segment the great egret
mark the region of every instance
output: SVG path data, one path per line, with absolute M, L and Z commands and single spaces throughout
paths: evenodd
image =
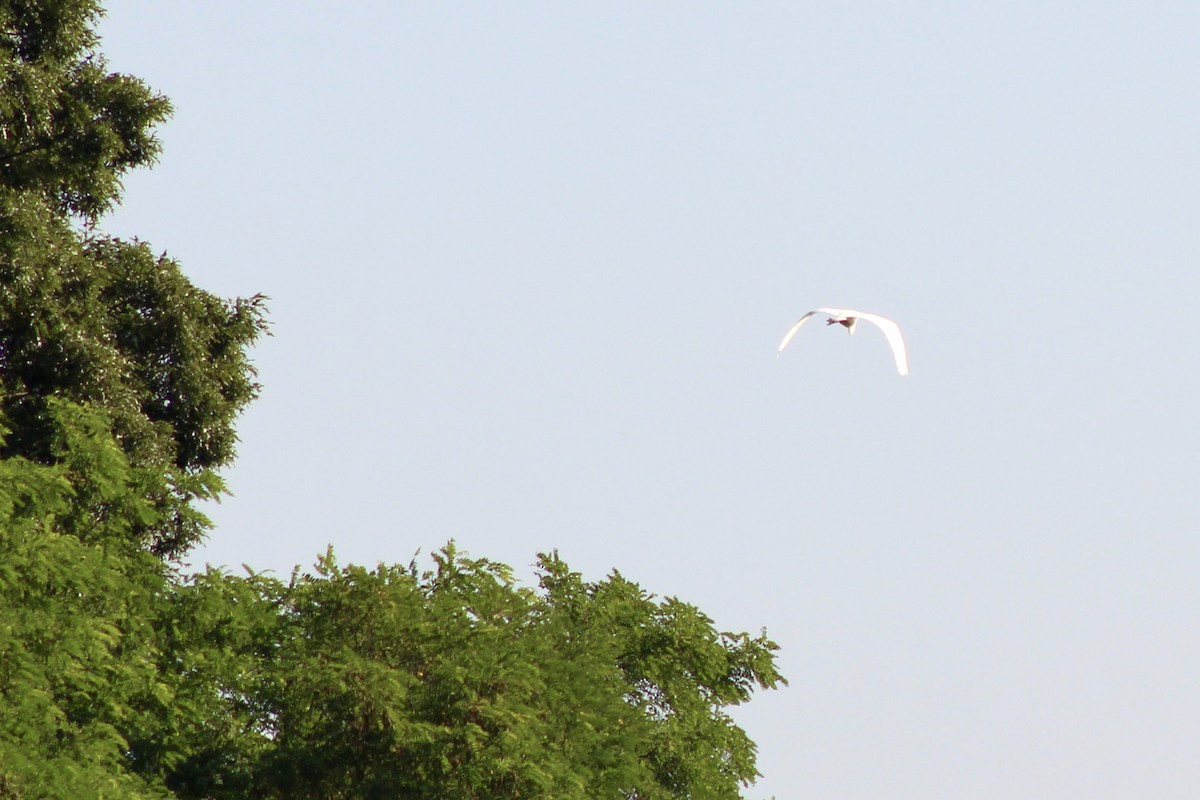
M 825 314 L 830 315 L 826 325 L 841 324 L 853 335 L 858 320 L 865 320 L 879 327 L 883 332 L 893 352 L 898 371 L 902 376 L 908 374 L 908 363 L 906 346 L 899 326 L 893 321 L 884 317 L 851 309 L 819 308 L 805 314 L 789 329 L 779 346 L 778 351 L 782 352 L 805 323 L 816 314 Z

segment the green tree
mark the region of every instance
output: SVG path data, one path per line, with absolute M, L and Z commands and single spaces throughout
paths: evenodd
M 555 556 L 541 556 L 537 588 L 520 586 L 505 566 L 446 549 L 434 555 L 434 568 L 338 566 L 330 554 L 286 582 L 263 575 L 236 577 L 211 569 L 184 581 L 127 535 L 130 526 L 153 524 L 160 511 L 142 488 L 155 470 L 135 465 L 113 435 L 103 412 L 55 399 L 48 406 L 54 425 L 53 465 L 12 456 L 0 462 L 0 798 L 374 798 L 734 798 L 755 775 L 754 746 L 725 710 L 783 681 L 774 664 L 775 645 L 764 636 L 721 633 L 694 607 L 671 598 L 657 600 L 618 574 L 589 583 Z
M 0 460 L 0 798 L 48 798 L 163 797 L 165 793 L 153 778 L 141 777 L 129 768 L 127 733 L 153 708 L 160 714 L 169 704 L 169 689 L 159 678 L 154 613 L 166 584 L 164 567 L 156 557 L 124 540 L 127 526 L 157 513 L 137 489 L 143 478 L 111 436 L 107 421 L 95 411 L 57 401 L 50 404 L 58 463 L 46 466 L 17 456 Z
M 321 798 L 734 798 L 755 775 L 754 746 L 726 710 L 781 682 L 767 637 L 721 633 L 693 605 L 651 596 L 618 574 L 589 583 L 554 556 L 541 556 L 538 587 L 519 586 L 505 566 L 446 549 L 434 556 L 434 567 L 340 567 L 330 554 L 285 582 L 263 575 L 231 576 L 217 570 L 182 579 L 171 565 L 208 527 L 195 502 L 223 490 L 217 471 L 234 457 L 236 416 L 258 391 L 246 351 L 265 330 L 262 297 L 224 301 L 191 285 L 175 263 L 142 243 L 103 236 L 96 222 L 119 198 L 121 177 L 158 153 L 152 129 L 168 115 L 169 104 L 134 78 L 109 73 L 95 45 L 95 0 L 0 0 L 0 798 Z
M 296 573 L 287 584 L 258 575 L 242 579 L 211 570 L 178 592 L 172 625 L 186 659 L 169 654 L 167 668 L 190 687 L 173 693 L 201 713 L 187 714 L 155 740 L 190 743 L 190 752 L 144 758 L 164 769 L 158 776 L 182 798 L 513 798 L 735 798 L 756 775 L 753 744 L 723 710 L 748 699 L 753 689 L 782 683 L 774 663 L 775 645 L 764 637 L 720 633 L 693 607 L 672 599 L 659 602 L 617 574 L 597 583 L 586 582 L 554 556 L 541 557 L 539 589 L 520 587 L 504 565 L 466 558 L 451 547 L 437 554 L 433 572 L 395 566 L 339 567 L 329 553 L 312 573 Z
M 116 240 L 96 232 L 97 218 L 118 201 L 123 174 L 153 161 L 159 149 L 152 129 L 170 113 L 169 102 L 132 77 L 108 72 L 93 30 L 100 6 L 89 0 L 10 0 L 0 3 L 0 301 L 0 409 L 12 427 L 2 454 L 53 464 L 54 422 L 48 404 L 53 397 L 104 410 L 114 433 L 135 466 L 155 466 L 158 478 L 142 487 L 157 511 L 154 524 L 134 524 L 127 534 L 161 556 L 176 557 L 202 537 L 207 524 L 193 500 L 217 495 L 223 489 L 215 471 L 232 460 L 235 442 L 234 419 L 258 391 L 246 350 L 265 330 L 262 296 L 227 302 L 191 285 L 172 259 L 154 255 L 145 243 Z

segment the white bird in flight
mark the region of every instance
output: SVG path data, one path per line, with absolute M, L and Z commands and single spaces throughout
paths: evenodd
M 893 352 L 898 371 L 902 376 L 908 374 L 908 362 L 906 346 L 899 326 L 893 321 L 884 317 L 851 309 L 819 308 L 805 314 L 788 330 L 778 348 L 779 352 L 783 351 L 804 324 L 817 313 L 830 315 L 826 325 L 841 324 L 853 335 L 858 320 L 865 320 L 879 327 L 883 332 Z

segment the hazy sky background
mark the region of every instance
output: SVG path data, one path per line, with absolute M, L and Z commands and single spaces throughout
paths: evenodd
M 254 351 L 264 393 L 240 423 L 239 463 L 226 473 L 234 495 L 212 511 L 218 527 L 193 561 L 289 572 L 332 544 L 344 563 L 404 562 L 454 539 L 470 553 L 529 570 L 537 552 L 554 549 L 592 580 L 616 568 L 651 592 L 692 601 L 726 630 L 769 631 L 791 688 L 759 695 L 738 717 L 760 746 L 761 781 L 747 795 L 766 798 L 1192 798 L 1200 785 L 1200 429 L 1195 422 L 1200 369 L 1194 310 L 1200 295 L 1200 6 L 1192 2 L 456 3 L 110 1 L 102 43 L 112 69 L 137 74 L 176 103 L 159 168 L 129 178 L 125 205 L 103 227 L 177 256 L 197 285 L 224 296 L 269 294 L 274 335 Z M 912 375 L 899 378 L 881 333 L 808 327 L 779 359 L 777 341 L 801 313 L 821 305 L 858 307 L 897 319 L 908 337 Z

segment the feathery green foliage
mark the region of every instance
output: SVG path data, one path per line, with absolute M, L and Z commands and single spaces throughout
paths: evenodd
M 540 556 L 537 588 L 520 586 L 503 565 L 443 549 L 432 566 L 339 567 L 330 551 L 311 572 L 296 571 L 287 582 L 263 575 L 233 576 L 214 569 L 184 579 L 171 566 L 209 527 L 195 504 L 224 490 L 216 471 L 234 458 L 234 419 L 258 391 L 246 351 L 265 330 L 262 297 L 226 302 L 190 284 L 175 262 L 141 244 L 98 234 L 97 218 L 117 200 L 125 171 L 151 162 L 158 150 L 152 128 L 169 113 L 169 103 L 133 78 L 107 72 L 92 29 L 100 7 L 90 0 L 0 0 L 0 797 L 27 800 L 142 798 L 349 800 L 373 798 L 734 799 L 755 775 L 754 745 L 726 713 L 757 690 L 781 684 L 770 639 L 719 632 L 697 608 L 675 599 L 658 600 L 618 574 L 589 583 L 553 555 Z
M 153 778 L 142 778 L 127 769 L 127 733 L 150 698 L 162 697 L 165 687 L 159 679 L 153 618 L 167 579 L 160 560 L 127 542 L 127 526 L 155 512 L 135 489 L 142 479 L 93 411 L 54 403 L 50 412 L 62 442 L 62 462 L 48 466 L 15 456 L 0 460 L 0 797 L 43 798 L 162 797 Z
M 434 571 L 399 566 L 339 567 L 329 552 L 311 573 L 295 573 L 287 584 L 257 574 L 243 579 L 210 570 L 176 593 L 172 629 L 186 640 L 188 670 L 177 673 L 198 713 L 155 740 L 192 742 L 191 755 L 154 756 L 165 784 L 186 798 L 502 798 L 735 798 L 756 775 L 753 744 L 723 710 L 748 699 L 752 690 L 782 683 L 774 664 L 775 645 L 764 637 L 722 634 L 697 609 L 674 600 L 657 601 L 618 575 L 590 584 L 553 555 L 540 557 L 540 589 L 519 586 L 502 564 L 464 557 L 451 546 L 434 555 Z
M 265 331 L 263 297 L 224 301 L 190 284 L 172 259 L 154 255 L 145 243 L 120 241 L 94 232 L 96 218 L 118 200 L 122 176 L 131 168 L 151 163 L 159 150 L 152 129 L 171 111 L 168 102 L 132 77 L 107 72 L 91 27 L 100 9 L 93 1 L 0 2 L 0 408 L 13 428 L 1 454 L 55 463 L 53 397 L 104 410 L 115 435 L 136 466 L 154 466 L 159 477 L 143 487 L 156 509 L 156 524 L 133 524 L 128 535 L 165 557 L 179 556 L 202 537 L 207 524 L 192 500 L 214 496 L 222 489 L 215 470 L 232 461 L 236 439 L 233 421 L 258 390 L 245 350 Z

